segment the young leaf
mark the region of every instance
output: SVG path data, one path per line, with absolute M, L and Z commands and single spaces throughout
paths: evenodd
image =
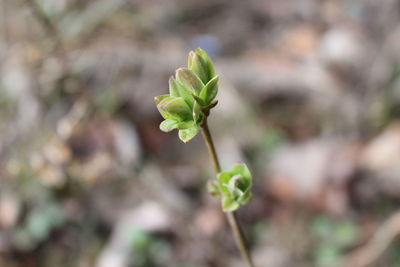
M 192 51 L 189 53 L 188 62 L 188 68 L 194 72 L 201 80 L 205 85 L 211 78 L 209 77 L 207 64 L 201 56 Z
M 173 77 L 172 76 L 169 80 L 169 88 L 170 96 L 178 97 L 182 97 L 186 102 L 189 106 L 191 108 L 192 108 L 194 103 L 194 98 L 193 100 L 191 89 L 179 82 Z
M 242 205 L 245 205 L 246 204 L 251 200 L 252 196 L 253 196 L 251 191 L 249 190 L 239 199 L 239 203 Z
M 240 183 L 238 183 L 238 187 L 243 191 L 245 191 L 250 188 L 251 188 L 252 184 L 252 177 L 250 172 L 248 168 L 245 164 L 237 164 L 232 167 L 231 172 L 237 175 L 240 175 L 241 179 L 240 178 Z
M 222 200 L 222 207 L 225 212 L 229 212 L 237 210 L 240 206 L 241 205 L 232 198 L 228 196 L 224 196 Z
M 217 76 L 216 76 L 212 79 L 205 85 L 200 94 L 200 98 L 204 101 L 206 105 L 208 105 L 213 101 L 217 94 L 218 90 L 218 81 L 219 77 Z
M 203 88 L 204 84 L 194 72 L 188 69 L 183 68 L 179 68 L 176 72 L 176 80 L 186 86 L 189 86 L 194 94 L 198 95 Z
M 158 104 L 163 100 L 171 96 L 167 94 L 166 95 L 162 95 L 154 97 L 155 103 Z
M 179 137 L 184 143 L 188 143 L 190 140 L 196 136 L 199 130 L 198 125 L 197 127 L 196 125 L 184 130 L 179 130 Z
M 168 81 L 169 85 L 169 95 L 175 97 L 179 97 L 181 96 L 177 87 L 175 78 L 172 76 L 171 76 Z
M 227 185 L 232 177 L 233 175 L 230 171 L 226 171 L 224 172 L 220 172 L 217 176 L 218 180 L 221 185 Z M 226 192 L 224 189 L 223 191 L 227 193 L 229 193 L 229 190 L 226 189 Z
M 207 69 L 209 80 L 213 78 L 215 75 L 215 71 L 213 63 L 211 59 L 205 51 L 200 48 L 197 48 L 195 53 L 198 55 L 203 59 L 207 66 Z
M 170 119 L 167 119 L 162 122 L 161 121 L 160 128 L 161 130 L 165 132 L 169 132 L 177 128 L 178 126 L 178 122 L 175 121 Z
M 239 186 L 241 182 L 241 176 L 236 174 L 231 177 L 229 182 L 226 185 L 228 189 L 230 194 L 236 199 L 240 199 L 242 197 L 243 193 L 243 192 L 239 187 Z
M 178 125 L 177 126 L 179 130 L 184 130 L 189 128 L 195 125 L 195 122 L 193 121 L 186 121 L 178 123 Z
M 157 108 L 164 119 L 167 119 L 176 120 L 177 118 L 173 116 L 164 110 L 161 106 L 170 101 L 172 101 L 173 98 L 168 95 L 161 95 L 163 96 L 156 97 L 155 100 L 156 104 L 158 101 Z
M 163 99 L 157 106 L 157 107 L 164 118 L 179 121 L 184 121 L 192 119 L 192 112 L 190 108 L 186 102 L 184 101 L 182 97 L 170 97 Z
M 220 191 L 223 197 L 222 204 L 224 211 L 232 211 L 247 203 L 251 199 L 252 195 L 251 191 L 252 181 L 251 175 L 246 165 L 244 164 L 236 164 L 230 171 L 226 171 L 222 172 L 217 175 L 219 186 Z

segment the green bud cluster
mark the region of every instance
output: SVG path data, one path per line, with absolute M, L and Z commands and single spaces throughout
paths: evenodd
M 212 61 L 205 51 L 199 48 L 195 51 L 190 51 L 188 59 L 188 68 L 178 68 L 174 77 L 169 78 L 169 94 L 158 96 L 154 98 L 157 105 L 158 110 L 165 120 L 160 125 L 160 129 L 165 132 L 169 132 L 175 129 L 179 129 L 179 138 L 186 143 L 196 136 L 200 129 L 202 124 L 208 115 L 211 108 L 215 107 L 218 102 L 214 100 L 218 91 L 218 78 L 215 74 L 214 66 Z
M 208 189 L 209 193 L 221 199 L 223 211 L 227 212 L 237 210 L 240 206 L 248 203 L 252 197 L 251 189 L 252 185 L 252 178 L 251 174 L 249 170 L 245 164 L 235 164 L 230 171 L 220 172 L 217 176 L 217 181 L 211 182 L 208 185 Z
M 217 102 L 215 99 L 218 91 L 218 76 L 216 76 L 213 64 L 209 56 L 199 48 L 195 51 L 190 51 L 188 59 L 188 68 L 178 68 L 174 77 L 169 78 L 169 94 L 154 97 L 158 110 L 165 120 L 160 125 L 160 129 L 165 132 L 169 132 L 175 129 L 179 129 L 179 138 L 186 143 L 196 136 L 206 121 L 211 109 L 216 106 Z M 216 180 L 209 181 L 208 186 L 208 191 L 214 196 L 221 199 L 223 211 L 230 212 L 236 210 L 242 205 L 246 204 L 251 198 L 252 176 L 245 164 L 235 164 L 231 170 L 218 173 Z

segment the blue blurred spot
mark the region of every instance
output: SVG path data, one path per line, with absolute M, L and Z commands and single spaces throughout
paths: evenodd
M 214 57 L 218 55 L 221 49 L 221 45 L 218 39 L 215 37 L 211 35 L 199 35 L 191 40 L 190 45 L 191 50 L 195 50 L 195 49 L 200 47 L 201 49 L 205 50 L 210 57 Z

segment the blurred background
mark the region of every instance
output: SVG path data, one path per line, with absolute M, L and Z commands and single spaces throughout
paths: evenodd
M 253 256 L 259 267 L 359 266 L 400 267 L 400 242 L 395 238 L 399 234 L 400 166 L 400 1 L 394 0 L 247 0 L 184 0 L 0 0 L 0 267 L 149 267 L 153 266 L 194 267 L 243 266 L 219 203 L 206 193 L 206 180 L 213 176 L 211 163 L 200 135 L 187 145 L 179 141 L 176 131 L 167 135 L 159 130 L 160 116 L 153 101 L 154 96 L 167 93 L 168 79 L 178 67 L 185 66 L 189 50 L 201 47 L 213 57 L 220 78 L 219 105 L 214 109 L 209 122 L 224 169 L 237 162 L 246 162 L 254 176 L 254 200 L 239 211 L 239 218 L 246 231 Z

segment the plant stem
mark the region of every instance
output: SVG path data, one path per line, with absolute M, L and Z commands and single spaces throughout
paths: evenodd
M 206 120 L 202 126 L 202 134 L 208 150 L 210 156 L 214 167 L 215 174 L 217 174 L 221 172 L 220 164 L 219 161 L 218 157 L 214 144 L 208 125 Z
M 242 230 L 240 226 L 235 212 L 226 212 L 227 218 L 233 233 L 234 239 L 244 261 L 247 263 L 248 267 L 255 267 L 246 244 L 245 238 Z M 206 119 L 202 126 L 202 132 L 203 138 L 205 142 L 210 156 L 214 166 L 215 174 L 218 174 L 221 170 L 219 161 L 218 157 L 213 141 Z

